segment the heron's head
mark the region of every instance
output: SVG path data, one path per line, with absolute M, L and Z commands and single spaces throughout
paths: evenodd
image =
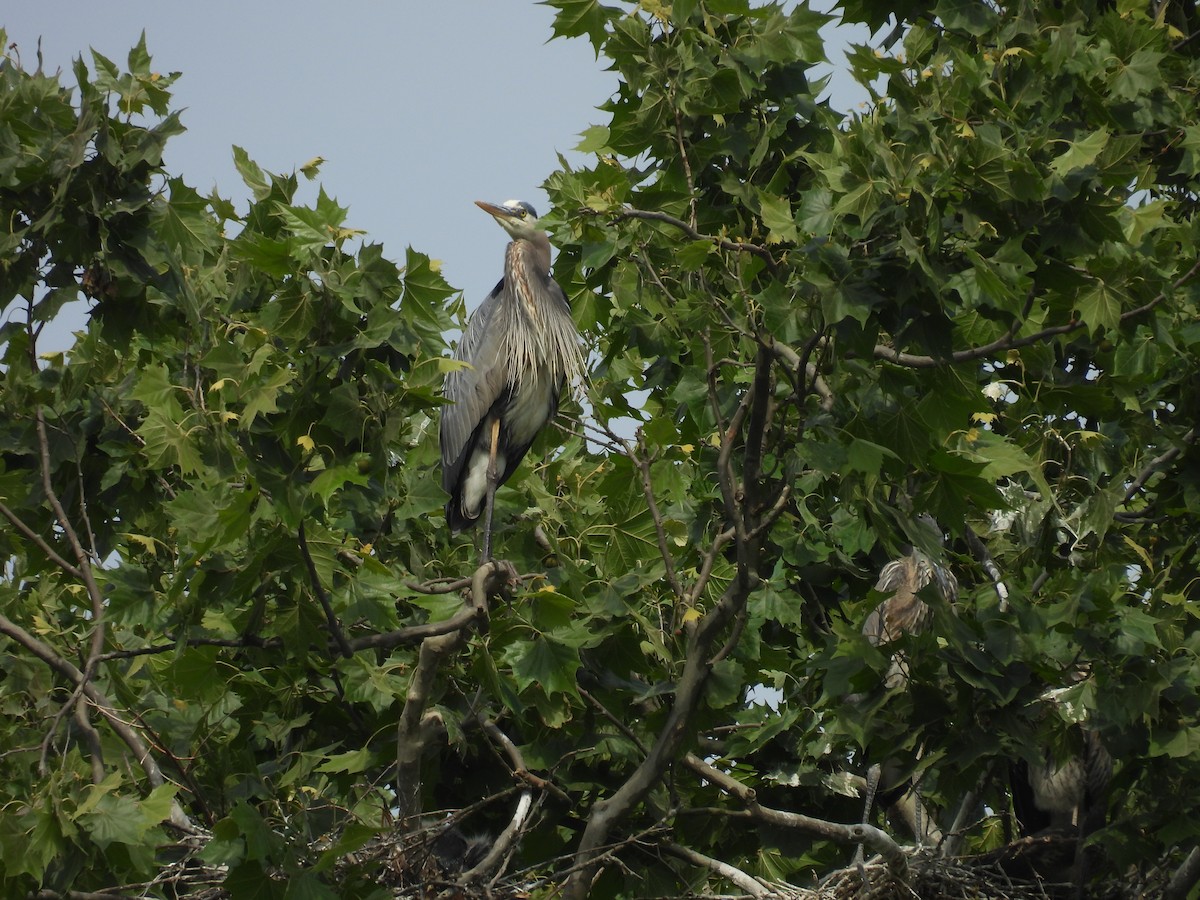
M 538 216 L 532 205 L 524 201 L 508 200 L 499 205 L 477 200 L 476 205 L 493 216 L 496 220 L 514 240 L 524 239 L 529 240 L 542 233 L 537 224 Z

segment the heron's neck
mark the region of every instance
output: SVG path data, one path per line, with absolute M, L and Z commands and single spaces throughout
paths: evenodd
M 550 269 L 550 245 L 548 237 L 545 233 L 540 232 L 530 239 L 513 240 L 508 246 L 506 252 L 506 269 L 509 274 L 516 274 L 523 270 L 526 275 L 536 275 L 542 278 L 548 276 Z

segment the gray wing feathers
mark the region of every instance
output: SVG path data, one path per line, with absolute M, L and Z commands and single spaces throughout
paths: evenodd
M 498 305 L 498 296 L 503 285 L 502 281 L 472 315 L 454 354 L 455 359 L 469 362 L 472 366 L 447 373 L 443 393 L 448 402 L 442 409 L 440 435 L 444 489 L 451 492 L 457 480 L 467 447 L 475 430 L 499 397 L 508 380 L 507 363 L 501 356 L 502 337 L 492 325 Z

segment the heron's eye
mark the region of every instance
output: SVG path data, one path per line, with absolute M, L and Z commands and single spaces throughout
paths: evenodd
M 519 208 L 518 213 L 519 217 L 523 219 L 527 217 L 528 213 L 524 208 Z

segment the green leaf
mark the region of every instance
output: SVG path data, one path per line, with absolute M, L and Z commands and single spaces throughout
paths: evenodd
M 1113 333 L 1119 325 L 1122 305 L 1121 296 L 1103 281 L 1097 280 L 1092 283 L 1091 287 L 1081 294 L 1077 300 L 1077 307 L 1080 318 L 1094 335 L 1103 331 Z
M 511 646 L 505 650 L 505 659 L 512 667 L 512 671 L 522 691 L 537 684 L 547 695 L 557 693 L 576 695 L 575 674 L 580 665 L 578 650 L 548 637 L 540 636 L 528 641 Z
M 613 153 L 608 146 L 609 130 L 606 126 L 592 126 L 581 132 L 581 140 L 574 149 L 578 153 L 606 155 Z
M 171 200 L 157 204 L 156 210 L 160 224 L 160 232 L 168 247 L 178 251 L 190 259 L 216 245 L 219 237 L 217 224 L 208 207 L 208 201 L 177 178 L 168 180 Z
M 1050 167 L 1056 174 L 1063 176 L 1092 165 L 1107 145 L 1109 138 L 1109 132 L 1105 129 L 1099 129 L 1077 141 L 1067 141 L 1068 149 L 1062 153 L 1051 162 Z
M 364 747 L 328 757 L 326 762 L 316 767 L 315 772 L 357 774 L 368 770 L 373 762 L 373 755 L 369 749 Z
M 796 242 L 798 236 L 790 203 L 786 198 L 760 192 L 759 196 L 763 222 L 769 231 L 769 242 L 773 243 L 784 242 Z
M 618 14 L 618 10 L 603 5 L 596 0 L 545 0 L 546 4 L 557 11 L 553 23 L 553 31 L 556 36 L 573 37 L 587 35 L 593 47 L 598 53 L 603 45 L 606 37 L 606 23 Z
M 260 201 L 269 196 L 271 189 L 270 185 L 261 168 L 250 159 L 246 151 L 240 147 L 234 145 L 233 150 L 234 166 L 241 175 L 245 185 L 251 189 L 254 199 Z
M 874 476 L 879 474 L 885 456 L 899 460 L 899 456 L 888 448 L 856 437 L 850 443 L 847 452 L 848 471 L 855 471 Z

